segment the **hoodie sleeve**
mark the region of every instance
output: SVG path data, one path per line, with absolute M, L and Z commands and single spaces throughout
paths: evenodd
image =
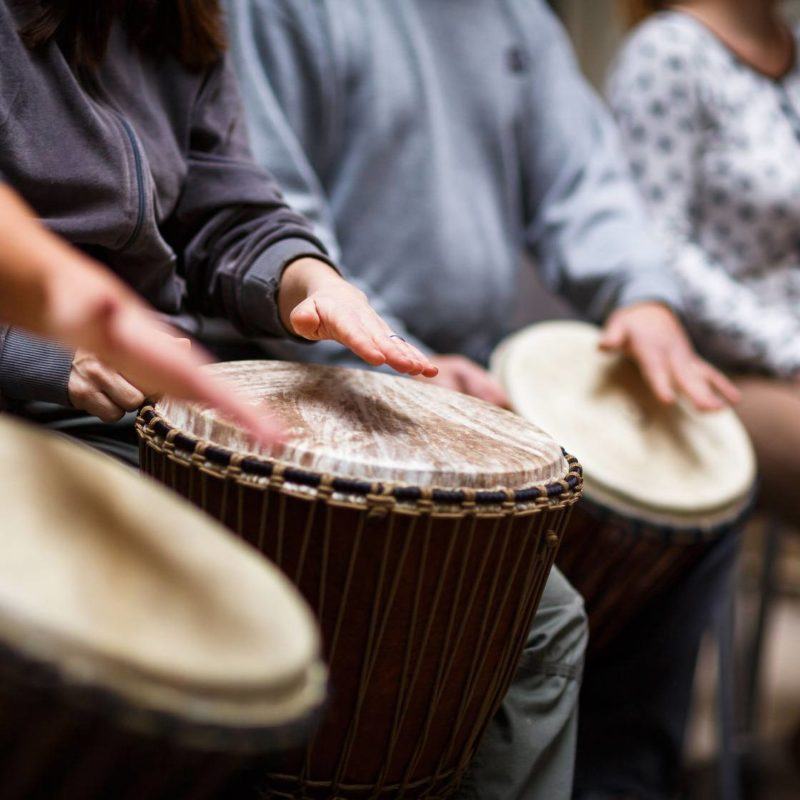
M 309 256 L 332 263 L 306 220 L 289 208 L 272 176 L 253 161 L 248 143 L 243 112 L 236 81 L 228 62 L 224 60 L 208 77 L 196 101 L 189 143 L 188 170 L 182 196 L 164 232 L 180 256 L 180 268 L 187 282 L 189 295 L 196 309 L 208 315 L 227 317 L 248 335 L 290 336 L 279 319 L 277 300 L 278 287 L 283 270 L 296 259 Z

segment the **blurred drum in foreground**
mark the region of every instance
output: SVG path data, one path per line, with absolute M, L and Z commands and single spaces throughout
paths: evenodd
M 742 522 L 750 506 L 756 472 L 755 459 L 748 436 L 732 410 L 702 414 L 682 402 L 670 408 L 659 403 L 644 382 L 636 365 L 620 355 L 603 353 L 598 349 L 599 329 L 587 324 L 573 321 L 537 324 L 506 339 L 493 354 L 492 371 L 507 391 L 515 411 L 540 426 L 581 459 L 585 482 L 584 499 L 576 509 L 556 562 L 585 599 L 590 621 L 592 655 L 602 649 L 643 607 L 663 591 L 719 537 Z
M 266 561 L 188 504 L 114 461 L 59 437 L 0 419 L 0 796 L 5 800 L 258 798 L 251 769 L 261 775 L 274 752 L 306 740 L 323 700 L 326 673 L 318 658 L 319 640 L 312 616 L 292 585 Z
M 187 496 L 267 554 L 295 581 L 320 618 L 331 675 L 332 699 L 320 730 L 306 751 L 286 760 L 271 776 L 267 797 L 316 798 L 442 798 L 452 795 L 471 760 L 484 729 L 510 684 L 562 535 L 568 510 L 579 496 L 581 481 L 578 465 L 536 427 L 513 414 L 465 396 L 406 379 L 357 370 L 273 362 L 219 364 L 215 369 L 254 401 L 266 401 L 290 429 L 288 444 L 256 454 L 240 431 L 211 411 L 168 401 L 143 411 L 139 421 L 143 468 Z

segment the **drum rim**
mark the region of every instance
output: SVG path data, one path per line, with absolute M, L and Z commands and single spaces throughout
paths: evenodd
M 637 482 L 628 483 L 624 489 L 614 485 L 605 477 L 595 474 L 593 463 L 585 466 L 584 497 L 591 501 L 596 494 L 600 495 L 599 506 L 612 508 L 618 502 L 625 510 L 619 514 L 631 515 L 644 522 L 650 512 L 658 520 L 654 524 L 658 528 L 661 519 L 669 517 L 689 520 L 693 517 L 704 518 L 716 515 L 724 517 L 725 509 L 734 510 L 751 505 L 751 498 L 758 481 L 757 463 L 751 440 L 740 420 L 731 409 L 726 409 L 731 420 L 736 423 L 749 447 L 750 469 L 748 473 L 750 481 L 736 493 L 732 493 L 723 501 L 708 504 L 701 508 L 693 507 L 678 507 L 659 502 L 627 487 L 638 486 Z M 575 330 L 579 329 L 597 334 L 601 330 L 595 325 L 582 319 L 549 319 L 527 325 L 503 338 L 494 349 L 490 362 L 492 374 L 501 382 L 509 394 L 513 394 L 506 372 L 509 368 L 509 361 L 522 345 L 530 349 L 530 340 L 541 334 L 561 328 Z M 537 425 L 542 424 L 515 408 L 515 412 Z M 689 530 L 692 525 L 675 525 L 676 529 Z
M 0 641 L 0 677 L 9 691 L 16 692 L 26 687 L 57 696 L 65 705 L 92 715 L 105 718 L 125 729 L 142 735 L 169 738 L 186 747 L 203 750 L 221 750 L 226 752 L 267 753 L 302 744 L 324 710 L 327 687 L 327 670 L 320 664 L 313 665 L 309 672 L 307 701 L 300 712 L 278 719 L 258 722 L 228 718 L 217 718 L 192 705 L 190 696 L 182 708 L 143 704 L 140 697 L 93 675 L 78 680 L 70 671 L 43 655 L 20 650 L 7 641 Z
M 758 497 L 758 486 L 754 486 L 746 496 L 738 498 L 736 502 L 727 507 L 730 511 L 729 515 L 723 516 L 724 509 L 719 510 L 717 515 L 711 514 L 699 515 L 693 520 L 690 516 L 683 519 L 676 514 L 666 523 L 666 517 L 647 517 L 644 509 L 631 510 L 616 508 L 606 498 L 595 494 L 594 487 L 585 488 L 581 501 L 580 508 L 600 523 L 611 520 L 617 525 L 618 529 L 631 536 L 665 540 L 670 539 L 674 540 L 679 539 L 681 544 L 697 544 L 717 540 L 733 530 L 738 530 L 752 514 Z M 719 518 L 718 524 L 702 524 L 699 520 Z
M 465 507 L 486 510 L 508 505 L 551 509 L 571 506 L 580 498 L 583 487 L 583 471 L 577 459 L 561 448 L 569 469 L 560 480 L 513 489 L 440 488 L 435 486 L 424 488 L 403 482 L 371 481 L 339 477 L 294 466 L 268 456 L 238 453 L 194 436 L 172 425 L 158 413 L 153 405 L 146 405 L 141 409 L 136 421 L 136 429 L 141 441 L 174 458 L 179 451 L 188 463 L 201 461 L 213 471 L 230 477 L 234 474 L 264 481 L 295 484 L 309 492 L 327 491 L 367 501 L 376 499 L 405 506 Z

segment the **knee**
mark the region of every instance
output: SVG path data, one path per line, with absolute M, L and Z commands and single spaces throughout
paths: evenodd
M 588 621 L 582 597 L 557 569 L 553 569 L 548 581 L 527 641 L 523 658 L 528 664 L 569 677 L 579 677 L 582 671 L 588 639 Z

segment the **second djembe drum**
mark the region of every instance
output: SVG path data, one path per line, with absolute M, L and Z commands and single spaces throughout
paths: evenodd
M 581 322 L 561 321 L 537 324 L 508 338 L 494 353 L 491 369 L 506 388 L 514 410 L 547 430 L 579 455 L 585 474 L 584 498 L 572 518 L 565 546 L 559 552 L 558 565 L 585 598 L 590 624 L 590 657 L 600 653 L 649 604 L 656 601 L 723 536 L 741 525 L 750 507 L 755 477 L 755 458 L 746 432 L 730 408 L 713 414 L 697 412 L 685 400 L 668 408 L 656 399 L 633 363 L 620 355 L 600 352 L 598 328 Z
M 264 774 L 273 754 L 306 741 L 323 706 L 326 683 L 318 632 L 308 607 L 285 576 L 223 528 L 171 492 L 114 461 L 64 438 L 18 423 L 3 415 L 0 419 L 0 792 L 1 800 L 259 800 Z
M 167 401 L 143 411 L 138 422 L 143 469 L 204 508 L 274 560 L 301 590 L 319 617 L 331 673 L 332 699 L 321 726 L 308 748 L 286 760 L 269 778 L 268 796 L 294 798 L 443 798 L 451 795 L 469 764 L 484 729 L 510 684 L 564 530 L 568 510 L 581 493 L 579 465 L 535 426 L 510 413 L 469 398 L 411 380 L 362 371 L 271 362 L 240 362 L 215 368 L 255 401 L 264 401 L 288 427 L 288 443 L 257 452 L 236 427 L 207 410 Z

